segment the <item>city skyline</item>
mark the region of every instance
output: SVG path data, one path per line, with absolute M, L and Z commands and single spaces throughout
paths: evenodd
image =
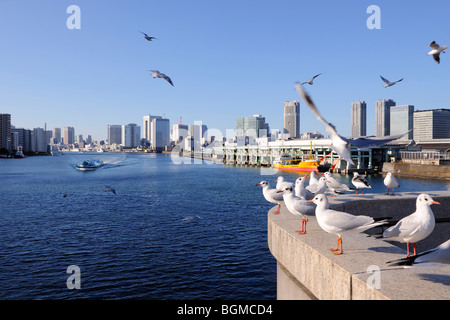
M 8 62 L 2 70 L 0 104 L 1 112 L 12 114 L 17 128 L 58 127 L 72 126 L 85 135 L 89 134 L 98 140 L 106 140 L 106 125 L 112 123 L 137 123 L 142 114 L 160 114 L 175 123 L 181 116 L 184 123 L 203 122 L 223 132 L 234 127 L 236 117 L 262 113 L 273 129 L 283 129 L 282 102 L 300 99 L 294 89 L 294 82 L 308 80 L 315 74 L 324 73 L 306 88 L 314 95 L 316 103 L 342 135 L 350 136 L 350 109 L 346 107 L 353 101 L 362 100 L 367 102 L 368 135 L 375 135 L 375 101 L 386 98 L 413 105 L 419 110 L 448 108 L 446 76 L 450 67 L 444 54 L 438 66 L 427 54 L 431 40 L 443 45 L 449 44 L 448 30 L 442 26 L 449 3 L 441 0 L 433 6 L 411 1 L 378 1 L 381 15 L 381 29 L 367 28 L 369 0 L 343 5 L 330 0 L 320 3 L 301 3 L 295 0 L 276 3 L 261 1 L 257 5 L 235 1 L 225 2 L 198 1 L 193 4 L 176 1 L 172 3 L 140 1 L 132 4 L 128 2 L 80 1 L 76 4 L 81 8 L 81 29 L 69 30 L 66 25 L 68 4 L 48 1 L 30 2 L 26 5 L 10 2 L 0 4 L 0 30 L 5 47 L 4 60 Z M 313 116 L 302 103 L 300 107 L 302 132 L 324 131 Z M 158 69 L 171 77 L 175 87 L 160 79 L 151 79 L 149 69 Z M 404 78 L 402 82 L 390 88 L 383 88 L 380 73 L 389 79 Z M 147 32 L 159 39 L 147 42 L 139 31 Z M 391 51 L 402 48 L 401 54 L 386 54 Z M 423 79 L 428 79 L 426 88 Z

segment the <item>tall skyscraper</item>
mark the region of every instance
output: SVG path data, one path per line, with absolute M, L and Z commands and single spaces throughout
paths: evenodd
M 47 135 L 45 130 L 41 128 L 34 128 L 31 133 L 31 150 L 34 152 L 39 153 L 43 153 L 47 152 Z
M 162 119 L 162 117 L 160 116 L 152 116 L 149 114 L 143 117 L 143 138 L 150 142 L 152 140 L 151 135 L 151 124 L 154 118 L 155 119 Z
M 19 128 L 15 128 L 10 130 L 17 133 L 17 139 L 18 139 L 16 143 L 17 146 L 22 146 L 23 153 L 24 152 L 30 152 L 31 150 L 31 130 L 27 129 Z
M 267 130 L 265 130 L 268 126 L 265 121 L 265 117 L 258 115 L 254 115 L 251 117 L 242 117 L 236 119 L 236 136 L 245 136 L 260 137 L 267 136 Z
M 55 144 L 61 143 L 61 128 L 53 128 L 52 139 L 52 143 Z
M 354 137 L 365 136 L 367 135 L 366 130 L 366 102 L 364 101 L 356 101 L 351 104 L 351 136 Z
M 434 109 L 432 110 L 420 110 L 414 112 L 413 117 L 413 137 L 416 142 L 423 140 L 442 139 L 450 139 L 450 109 Z
M 405 133 L 409 130 L 413 129 L 414 117 L 413 118 L 414 110 L 414 105 L 403 105 L 401 106 L 392 106 L 390 109 L 390 134 L 393 135 Z M 411 132 L 401 139 L 413 139 L 413 132 Z
M 170 145 L 170 123 L 169 119 L 164 119 L 160 117 L 153 119 L 151 123 L 151 136 L 150 145 L 152 150 L 159 151 L 164 151 L 165 147 Z
M 122 132 L 121 130 L 122 135 L 121 142 L 122 146 L 127 147 L 131 147 L 133 148 L 139 146 L 140 140 L 140 126 L 138 126 L 134 123 L 129 123 L 131 124 L 123 125 L 122 128 Z
M 3 148 L 10 150 L 11 148 L 11 115 L 9 114 L 0 113 L 0 149 Z
M 284 104 L 284 133 L 289 134 L 291 138 L 300 138 L 300 106 L 299 101 L 285 101 Z
M 390 135 L 390 109 L 391 107 L 396 105 L 395 101 L 394 101 L 390 99 L 384 99 L 382 100 L 378 100 L 376 103 L 376 136 L 379 137 L 386 136 Z
M 64 142 L 66 145 L 73 144 L 74 144 L 75 140 L 75 129 L 72 127 L 64 127 Z
M 174 141 L 175 144 L 178 144 L 180 142 L 189 135 L 188 130 L 188 125 L 180 124 L 174 124 L 172 127 L 171 136 L 171 140 Z
M 121 144 L 122 142 L 122 126 L 120 125 L 108 125 L 107 128 L 107 134 L 108 144 L 112 145 L 113 144 Z

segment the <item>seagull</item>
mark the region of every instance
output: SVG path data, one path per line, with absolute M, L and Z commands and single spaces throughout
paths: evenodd
M 306 225 L 309 220 L 305 217 L 308 216 L 314 215 L 316 207 L 314 204 L 310 203 L 306 200 L 295 196 L 293 190 L 292 186 L 288 186 L 276 192 L 283 193 L 284 202 L 289 212 L 295 215 L 302 216 L 302 225 L 301 230 L 295 232 L 301 234 L 306 234 Z
M 308 81 L 307 82 L 303 82 L 302 85 L 305 84 L 313 85 L 313 80 L 317 77 L 323 73 L 320 73 L 318 74 L 313 77 Z
M 442 47 L 439 45 L 434 41 L 432 41 L 429 46 L 434 50 L 429 51 L 427 55 L 432 55 L 435 61 L 439 64 L 440 62 L 440 54 L 441 52 L 445 53 L 444 49 L 445 50 L 448 49 L 448 46 L 442 46 Z
M 329 250 L 334 251 L 334 254 L 339 255 L 343 253 L 342 239 L 342 235 L 348 233 L 360 233 L 377 226 L 387 223 L 387 220 L 375 221 L 372 217 L 361 215 L 357 216 L 343 212 L 329 209 L 329 204 L 328 199 L 324 194 L 320 194 L 308 201 L 314 203 L 317 205 L 315 213 L 319 226 L 326 232 L 338 235 L 337 247 Z M 339 243 L 340 245 L 340 252 L 339 249 Z
M 325 172 L 324 175 L 327 181 L 327 185 L 330 190 L 335 193 L 342 193 L 342 191 L 350 191 L 351 189 L 349 186 L 337 179 L 332 176 L 330 172 Z
M 171 84 L 173 86 L 174 86 L 171 79 L 166 75 L 162 73 L 161 73 L 157 70 L 148 70 L 152 72 L 152 75 L 150 75 L 154 78 L 159 77 L 157 78 L 161 78 L 165 80 Z
M 398 242 L 407 243 L 407 257 L 410 257 L 409 250 L 409 243 L 413 243 L 414 251 L 413 255 L 416 255 L 416 242 L 423 240 L 431 234 L 435 226 L 435 218 L 431 209 L 431 204 L 441 204 L 438 202 L 433 200 L 431 196 L 427 194 L 421 194 L 417 197 L 416 204 L 416 211 L 400 220 L 397 224 L 385 230 L 381 238 L 387 240 L 400 241 Z
M 327 185 L 327 181 L 325 177 L 321 177 L 318 183 L 311 186 L 312 185 L 310 185 L 305 188 L 315 195 L 319 194 L 323 194 L 327 191 L 328 187 Z
M 314 194 L 306 188 L 306 179 L 307 175 L 303 176 L 305 177 L 300 177 L 296 179 L 295 184 L 294 190 L 295 192 L 295 196 L 306 200 L 310 200 L 314 198 Z
M 255 186 L 261 186 L 263 191 L 263 195 L 265 199 L 269 202 L 274 204 L 278 204 L 278 207 L 274 214 L 279 214 L 280 212 L 281 203 L 283 203 L 283 195 L 279 193 L 277 193 L 278 189 L 270 189 L 270 184 L 266 181 L 261 181 L 260 183 Z
M 445 264 L 450 265 L 450 239 L 437 247 L 418 254 L 414 256 L 407 257 L 402 259 L 386 262 L 392 265 L 396 265 L 413 266 L 429 264 L 430 263 Z
M 103 191 L 108 192 L 112 192 L 115 196 L 116 194 L 116 190 L 110 186 L 105 185 L 105 188 L 107 188 Z
M 362 194 L 364 194 L 364 189 L 367 188 L 371 188 L 370 184 L 369 183 L 366 179 L 366 175 L 359 175 L 359 173 L 355 171 L 353 174 L 354 174 L 353 178 L 352 179 L 352 183 L 356 188 L 356 194 L 358 194 L 358 189 L 362 189 Z
M 293 184 L 289 182 L 285 181 L 283 176 L 279 176 L 276 181 L 277 182 L 276 187 L 277 190 L 279 190 L 285 187 L 292 186 Z
M 400 138 L 412 130 L 402 134 L 380 137 L 372 137 L 344 138 L 338 134 L 334 126 L 323 118 L 309 95 L 303 88 L 300 83 L 296 83 L 297 90 L 300 96 L 304 99 L 311 111 L 316 117 L 320 121 L 325 125 L 326 131 L 331 135 L 331 149 L 350 164 L 354 165 L 354 164 L 351 158 L 350 145 L 353 145 L 359 149 L 366 149 L 381 146 L 392 141 Z
M 309 185 L 313 185 L 318 183 L 319 182 L 316 171 L 312 170 L 314 171 L 311 171 L 310 176 Z
M 394 190 L 396 187 L 400 187 L 396 178 L 393 176 L 391 172 L 390 173 L 389 171 L 384 179 L 384 184 L 388 189 L 386 194 L 389 195 L 389 189 L 392 189 L 392 195 L 394 195 Z
M 140 31 L 138 32 L 141 32 L 143 34 L 145 39 L 149 41 L 152 41 L 153 39 L 157 39 L 157 38 L 149 36 L 145 33 Z
M 393 82 L 391 82 L 380 75 L 381 78 L 386 84 L 382 86 L 386 88 L 389 87 L 390 87 L 403 80 L 403 78 L 397 81 Z

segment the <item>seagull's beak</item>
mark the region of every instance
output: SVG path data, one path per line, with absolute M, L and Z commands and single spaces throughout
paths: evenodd
M 431 201 L 432 204 L 435 204 L 440 205 L 440 203 L 436 201 Z
M 260 186 L 262 184 L 256 184 L 256 186 Z
M 277 193 L 282 193 L 284 191 L 282 190 L 278 190 Z
M 306 201 L 309 202 L 313 203 L 315 201 L 311 200 Z

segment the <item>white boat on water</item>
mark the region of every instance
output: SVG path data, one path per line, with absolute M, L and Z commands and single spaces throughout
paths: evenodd
M 23 152 L 22 146 L 18 146 L 18 148 L 15 154 L 15 158 L 25 158 L 25 156 Z
M 95 170 L 100 167 L 104 165 L 104 163 L 100 160 L 84 160 L 84 161 L 77 163 L 76 168 L 81 171 L 90 171 Z

